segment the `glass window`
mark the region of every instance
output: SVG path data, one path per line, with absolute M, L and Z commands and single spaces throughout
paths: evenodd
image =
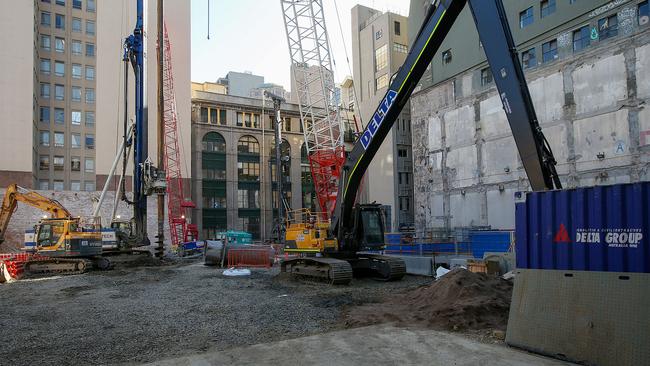
M 85 137 L 85 141 L 86 149 L 94 149 L 95 145 L 95 138 L 94 134 L 86 134 Z
M 85 191 L 95 191 L 95 181 L 85 181 Z
M 95 123 L 95 112 L 93 111 L 86 111 L 85 114 L 85 121 L 86 125 L 94 125 Z
M 78 9 L 82 9 L 82 1 L 80 0 L 73 0 L 73 8 Z
M 56 0 L 56 4 L 59 5 L 65 6 L 65 0 Z
M 51 25 L 51 13 L 47 12 L 41 12 L 41 25 L 43 26 L 50 27 Z
M 55 99 L 61 101 L 65 99 L 65 87 L 62 85 L 57 85 L 59 84 L 55 85 Z
M 94 158 L 86 158 L 85 161 L 85 169 L 84 167 L 85 172 L 94 172 L 95 170 L 95 165 Z
M 202 144 L 202 151 L 209 152 L 215 152 L 226 153 L 226 144 L 225 140 L 222 135 L 216 132 L 209 132 L 203 137 Z
M 242 112 L 238 112 L 237 115 L 237 121 L 236 125 L 241 127 L 242 125 L 243 127 L 243 114 Z
M 72 24 L 71 22 L 72 31 L 75 32 L 80 33 L 82 30 L 82 20 L 79 18 L 72 18 Z
M 442 63 L 443 65 L 448 64 L 450 64 L 452 60 L 452 54 L 450 49 L 447 50 L 442 52 Z
M 57 147 L 64 147 L 65 145 L 65 134 L 62 132 L 55 132 L 54 135 L 54 146 Z
M 260 115 L 258 114 L 254 114 L 253 117 L 253 127 L 255 128 L 259 128 L 260 126 Z
M 74 125 L 80 125 L 81 123 L 81 111 L 72 111 L 71 114 L 71 124 Z
M 81 55 L 82 53 L 82 45 L 81 41 L 77 40 L 72 40 L 71 49 L 72 54 L 75 55 Z
M 48 35 L 40 35 L 40 44 L 42 49 L 46 51 L 50 51 L 51 49 L 51 37 Z
M 218 118 L 217 114 L 218 110 L 213 108 L 211 108 L 209 112 L 210 116 L 210 120 L 209 122 L 213 124 L 217 124 L 218 122 Z
M 40 69 L 41 73 L 45 75 L 49 75 L 51 71 L 51 63 L 49 59 L 41 59 L 40 64 Z
M 201 107 L 200 110 L 200 122 L 203 123 L 208 123 L 209 109 L 206 107 Z
M 54 180 L 53 185 L 53 190 L 57 191 L 61 191 L 64 190 L 64 182 L 61 180 Z
M 61 29 L 64 30 L 65 28 L 65 16 L 60 14 L 56 14 L 55 17 L 55 25 L 57 29 Z
M 259 181 L 260 171 L 260 163 L 256 162 L 238 162 L 238 177 L 239 181 Z
M 93 57 L 95 56 L 95 45 L 92 43 L 86 43 L 86 56 Z
M 599 20 L 598 22 L 599 36 L 600 40 L 604 40 L 608 38 L 613 37 L 618 35 L 618 19 L 616 15 L 613 15 Z
M 95 102 L 95 90 L 90 88 L 86 88 L 85 93 L 85 100 L 87 104 L 94 104 Z
M 244 136 L 239 139 L 238 144 L 238 152 L 246 154 L 259 154 L 259 144 L 257 140 L 252 136 Z
M 77 181 L 73 180 L 72 182 L 71 180 L 70 190 L 73 191 L 80 191 L 81 184 L 80 181 Z
M 481 84 L 482 86 L 486 86 L 492 83 L 493 81 L 493 76 L 490 68 L 489 67 L 481 70 Z
M 40 86 L 40 92 L 41 98 L 46 99 L 50 99 L 50 84 L 46 83 L 41 83 Z
M 39 140 L 41 146 L 46 146 L 44 147 L 50 146 L 50 133 L 47 131 L 40 131 Z
M 251 113 L 244 113 L 244 123 L 246 127 L 252 127 Z
M 376 72 L 383 69 L 383 68 L 387 67 L 388 63 L 388 58 L 387 51 L 388 45 L 384 45 L 375 50 L 375 72 Z
M 388 74 L 384 74 L 382 75 L 376 79 L 376 90 L 378 91 L 388 86 Z
M 80 164 L 81 160 L 80 157 L 71 157 L 71 171 L 80 171 Z
M 39 158 L 39 169 L 42 170 L 49 170 L 50 164 L 50 156 L 48 155 L 41 155 Z
M 283 130 L 289 132 L 291 131 L 291 118 L 284 118 L 283 123 Z
M 585 26 L 573 32 L 573 48 L 574 52 L 582 50 L 590 45 L 590 31 L 589 26 Z
M 64 160 L 65 160 L 63 156 L 54 156 L 53 163 L 55 172 L 56 171 L 60 171 L 64 170 L 64 164 L 65 166 Z
M 81 148 L 81 135 L 78 133 L 72 133 L 71 136 L 71 147 L 74 148 Z
M 540 12 L 541 18 L 543 18 L 549 15 L 550 15 L 556 11 L 556 0 L 542 0 L 540 4 Z
M 64 124 L 65 122 L 65 116 L 64 109 L 62 108 L 55 108 L 55 123 L 58 124 Z
M 40 116 L 39 118 L 40 122 L 47 123 L 51 122 L 50 121 L 50 108 L 48 107 L 40 107 Z
M 375 39 L 378 40 L 382 38 L 383 34 L 383 30 L 381 29 L 380 29 L 375 32 Z
M 401 35 L 401 26 L 400 22 L 396 21 L 394 21 L 394 32 L 397 36 Z
M 96 30 L 95 23 L 94 21 L 88 20 L 86 22 L 86 33 L 89 35 L 95 35 Z
M 79 102 L 81 102 L 81 87 L 75 86 L 74 85 L 71 89 L 72 95 L 72 101 Z
M 557 47 L 557 41 L 558 40 L 554 39 L 550 41 L 542 44 L 543 61 L 544 63 L 552 61 L 558 58 Z
M 86 66 L 86 70 L 85 74 L 86 80 L 94 80 L 95 76 L 95 70 L 94 66 Z
M 226 111 L 227 110 L 221 109 L 219 111 L 219 121 L 221 125 L 225 125 L 227 124 Z
M 82 65 L 78 64 L 72 64 L 72 78 L 79 79 L 81 79 L 82 75 Z
M 394 51 L 401 53 L 408 53 L 408 46 L 398 43 L 394 43 Z
M 65 75 L 65 63 L 61 61 L 55 61 L 55 75 L 57 76 L 64 77 Z
M 520 12 L 519 16 L 520 20 L 520 28 L 524 28 L 534 22 L 534 16 L 533 7 L 530 7 L 525 10 L 521 12 Z
M 95 12 L 96 8 L 95 4 L 95 0 L 87 0 L 86 5 L 86 10 L 89 12 Z
M 48 190 L 49 188 L 49 181 L 47 180 L 39 180 L 39 190 Z
M 522 53 L 522 64 L 524 69 L 526 69 L 534 67 L 537 65 L 536 56 L 536 50 L 534 47 L 527 50 Z
M 650 16 L 649 3 L 648 1 L 644 1 L 638 4 L 638 24 L 642 26 L 650 24 Z
M 238 189 L 238 208 L 253 209 L 259 208 L 259 190 L 255 189 Z
M 65 51 L 65 38 L 55 37 L 55 51 L 58 53 L 64 53 Z

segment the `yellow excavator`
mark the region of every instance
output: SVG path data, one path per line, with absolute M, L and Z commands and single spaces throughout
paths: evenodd
M 46 197 L 34 191 L 12 184 L 6 190 L 0 211 L 0 245 L 4 240 L 7 228 L 10 220 L 17 207 L 18 201 L 48 213 L 50 217 L 44 217 L 34 226 L 36 244 L 33 250 L 34 256 L 25 262 L 24 273 L 33 274 L 45 274 L 50 273 L 67 274 L 82 273 L 92 266 L 102 269 L 110 268 L 110 260 L 101 257 L 102 251 L 101 225 L 97 223 L 83 224 L 80 217 L 73 217 L 69 211 L 58 201 Z

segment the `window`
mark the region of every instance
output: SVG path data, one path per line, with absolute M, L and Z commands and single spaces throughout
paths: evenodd
M 582 50 L 590 45 L 590 31 L 589 26 L 585 26 L 573 32 L 573 48 L 574 52 Z
M 95 45 L 92 43 L 86 43 L 86 56 L 90 57 L 94 57 L 95 55 Z
M 80 125 L 81 123 L 81 111 L 72 111 L 71 114 L 71 124 L 74 125 Z
M 48 190 L 49 188 L 49 181 L 47 180 L 39 180 L 39 190 Z
M 544 63 L 552 61 L 558 58 L 557 47 L 557 41 L 558 40 L 554 39 L 550 41 L 542 44 L 543 61 Z
M 80 157 L 71 157 L 71 171 L 80 171 L 80 164 L 81 160 Z
M 65 136 L 63 132 L 55 132 L 54 135 L 54 146 L 57 147 L 64 147 L 65 145 Z
M 81 79 L 82 75 L 82 65 L 78 64 L 72 64 L 72 78 L 77 79 Z
M 72 133 L 71 136 L 71 147 L 74 148 L 81 148 L 81 135 L 78 133 Z
M 408 48 L 406 45 L 398 43 L 394 43 L 394 50 L 395 52 L 404 53 L 408 53 Z
M 249 154 L 259 154 L 259 144 L 256 139 L 252 136 L 244 136 L 239 139 L 238 144 L 238 153 Z
M 75 40 L 73 40 L 71 46 L 71 51 L 73 55 L 81 55 L 82 53 L 82 45 L 81 41 Z
M 41 83 L 40 86 L 40 94 L 41 98 L 46 99 L 50 99 L 50 84 L 46 83 Z
M 56 4 L 58 5 L 65 6 L 65 0 L 56 0 Z
M 95 70 L 94 66 L 86 66 L 86 70 L 85 74 L 86 80 L 94 80 L 95 76 Z
M 53 185 L 53 190 L 58 191 L 62 191 L 64 188 L 64 182 L 61 180 L 54 180 Z
M 86 10 L 89 12 L 95 12 L 96 8 L 95 4 L 95 0 L 87 0 L 86 5 Z
M 95 138 L 94 134 L 86 134 L 85 137 L 85 141 L 86 149 L 94 149 L 95 145 Z
M 227 110 L 220 109 L 219 112 L 219 121 L 221 125 L 225 125 L 227 124 L 226 111 Z
M 488 67 L 481 70 L 481 84 L 482 86 L 486 86 L 492 83 L 493 81 L 493 76 L 490 68 Z
M 43 155 L 39 157 L 39 169 L 42 170 L 49 170 L 50 164 L 50 156 L 48 155 Z
M 202 151 L 209 152 L 213 152 L 226 153 L 226 145 L 225 140 L 222 135 L 221 135 L 216 132 L 208 132 L 204 137 L 202 141 Z
M 255 189 L 238 189 L 238 208 L 253 209 L 259 208 L 259 190 Z
M 74 32 L 81 33 L 82 29 L 82 20 L 79 18 L 72 18 L 72 24 L 71 22 L 72 31 Z
M 291 118 L 284 118 L 283 121 L 283 130 L 289 132 L 291 131 Z
M 85 181 L 85 191 L 95 191 L 95 181 Z
M 519 16 L 520 20 L 520 28 L 523 28 L 522 29 L 531 24 L 534 22 L 534 18 L 533 7 L 529 7 L 529 8 L 521 12 L 520 12 Z
M 96 124 L 95 123 L 95 112 L 93 111 L 86 111 L 85 114 L 85 123 L 87 126 Z
M 206 107 L 201 107 L 200 110 L 200 122 L 203 123 L 208 123 L 209 111 L 210 110 Z
M 60 14 L 56 14 L 55 17 L 55 27 L 58 29 L 64 30 L 65 28 L 65 16 Z
M 243 113 L 239 112 L 237 114 L 237 120 L 236 125 L 241 127 L 242 125 L 243 127 Z
M 72 97 L 72 101 L 79 102 L 81 102 L 81 87 L 75 86 L 74 85 L 71 89 L 72 94 L 71 99 Z
M 65 99 L 65 87 L 62 85 L 57 85 L 59 84 L 55 85 L 55 99 L 61 101 Z
M 73 0 L 73 8 L 78 9 L 82 9 L 82 1 L 80 0 Z
M 65 63 L 61 61 L 55 61 L 55 75 L 57 76 L 64 77 L 65 75 Z
M 648 1 L 644 1 L 638 4 L 638 24 L 642 26 L 650 24 L 650 16 L 649 3 Z
M 598 23 L 599 36 L 600 40 L 604 40 L 608 38 L 616 36 L 618 33 L 618 19 L 616 15 L 613 15 L 599 20 Z
M 64 169 L 64 164 L 65 166 L 64 160 L 65 160 L 63 156 L 54 156 L 53 163 L 55 172 L 56 171 L 63 171 Z
M 522 64 L 524 69 L 526 69 L 534 67 L 537 65 L 536 56 L 536 50 L 534 47 L 527 50 L 522 53 Z
M 260 162 L 238 162 L 238 177 L 239 181 L 259 181 L 260 171 Z
M 86 158 L 85 161 L 85 166 L 84 168 L 85 172 L 94 172 L 95 170 L 95 165 L 94 158 Z
M 55 51 L 58 53 L 64 53 L 65 51 L 65 39 L 63 38 L 55 37 Z
M 50 108 L 48 107 L 40 107 L 39 120 L 44 123 L 49 123 L 50 121 Z
M 251 114 L 247 113 L 244 113 L 244 123 L 245 127 L 252 127 L 252 125 Z
M 556 0 L 542 0 L 540 6 L 540 17 L 543 18 L 549 15 L 550 15 L 556 11 Z
M 70 190 L 73 191 L 80 191 L 81 184 L 80 181 L 73 181 L 75 180 L 71 181 Z
M 394 21 L 394 32 L 397 36 L 401 35 L 401 26 L 400 22 L 396 21 Z
M 46 27 L 50 27 L 51 25 L 51 13 L 47 12 L 41 12 L 41 25 Z
M 402 157 L 404 158 L 408 157 L 408 154 L 406 149 L 398 149 L 398 157 Z
M 64 109 L 62 108 L 56 108 L 54 109 L 55 115 L 55 123 L 58 124 L 64 124 L 65 122 L 65 116 Z
M 95 102 L 95 90 L 90 88 L 86 88 L 85 93 L 85 102 L 88 104 L 94 104 Z
M 50 133 L 47 131 L 40 131 L 39 140 L 41 146 L 45 146 L 46 147 L 50 146 Z
M 96 30 L 95 23 L 94 21 L 87 20 L 86 23 L 86 34 L 91 35 L 95 35 Z
M 40 45 L 42 49 L 46 51 L 50 51 L 51 49 L 51 37 L 48 35 L 40 35 Z
M 386 74 L 384 74 L 382 75 L 376 79 L 376 89 L 377 91 L 388 86 L 388 75 Z
M 255 128 L 259 128 L 260 126 L 260 115 L 258 114 L 254 114 L 253 117 L 253 127 Z
M 442 52 L 442 63 L 443 65 L 450 64 L 452 60 L 452 54 L 450 49 L 449 49 Z
M 40 69 L 41 73 L 45 75 L 49 75 L 51 71 L 51 64 L 49 59 L 41 59 L 40 64 Z
M 209 123 L 216 124 L 218 123 L 218 119 L 217 114 L 218 110 L 216 109 L 211 108 L 209 111 L 209 116 L 210 118 Z M 205 108 L 206 110 L 208 109 L 206 108 Z
M 380 29 L 375 32 L 375 39 L 378 40 L 381 38 L 382 38 L 383 34 L 383 30 Z
M 388 58 L 387 51 L 388 45 L 384 45 L 375 50 L 375 70 L 376 72 L 383 69 L 383 68 L 387 67 L 388 63 Z

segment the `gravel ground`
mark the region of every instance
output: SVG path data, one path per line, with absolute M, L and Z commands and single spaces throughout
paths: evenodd
M 367 279 L 356 279 L 348 286 L 332 286 L 322 283 L 299 281 L 278 273 L 278 269 L 254 270 L 252 276 L 245 278 L 225 278 L 219 269 L 204 266 L 200 263 L 177 263 L 162 266 L 114 269 L 110 271 L 19 282 L 0 286 L 0 331 L 2 335 L 0 358 L 2 364 L 15 365 L 114 364 L 147 362 L 209 350 L 222 350 L 234 347 L 305 336 L 341 328 L 340 314 L 344 307 L 380 301 L 386 296 L 430 282 L 431 278 L 407 276 L 401 281 L 385 283 Z

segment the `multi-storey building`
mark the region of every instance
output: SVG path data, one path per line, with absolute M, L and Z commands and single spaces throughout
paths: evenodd
M 389 12 L 384 13 L 358 4 L 352 10 L 353 70 L 354 88 L 358 105 L 355 112 L 365 126 L 369 121 L 387 90 L 392 76 L 404 62 L 408 51 L 408 18 Z M 413 224 L 413 161 L 411 148 L 410 109 L 407 105 L 396 121 L 391 133 L 389 133 L 369 167 L 365 179 L 365 187 L 362 193 L 362 198 L 370 202 L 375 201 L 384 205 L 387 215 L 386 222 L 389 230 L 398 230 L 400 226 Z

